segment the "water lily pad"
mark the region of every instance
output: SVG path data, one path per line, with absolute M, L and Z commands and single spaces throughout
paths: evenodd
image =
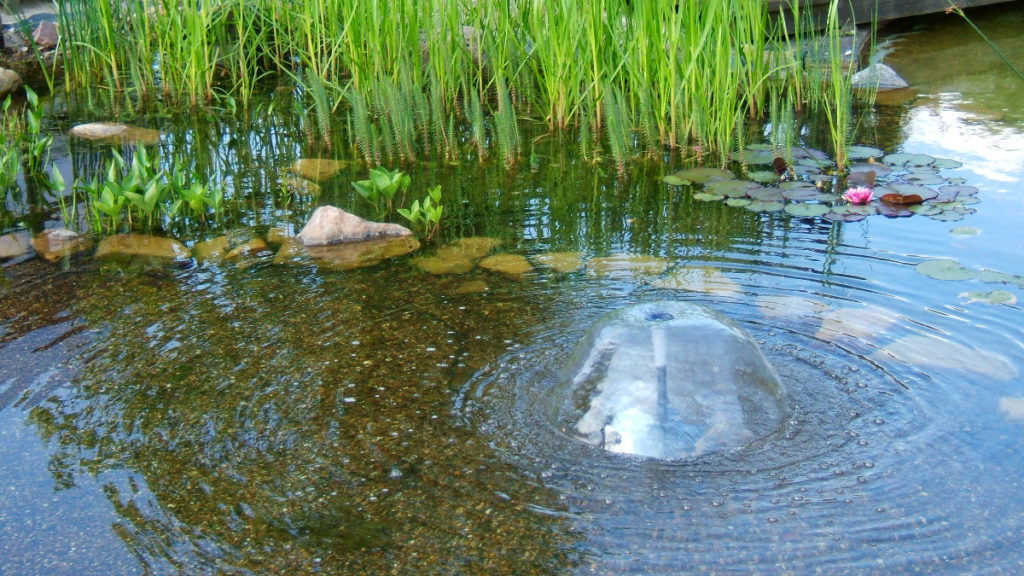
M 872 360 L 881 365 L 894 358 L 915 366 L 928 366 L 975 373 L 1001 381 L 1011 381 L 1019 375 L 1018 370 L 1008 359 L 998 354 L 969 347 L 934 336 L 912 335 L 888 345 L 871 355 Z
M 964 226 L 958 226 L 949 230 L 950 234 L 957 238 L 965 238 L 978 235 L 980 234 L 980 230 L 976 228 L 972 227 Z
M 1012 293 L 1005 290 L 994 290 L 989 292 L 977 291 L 970 291 L 959 294 L 958 298 L 965 300 L 964 304 L 971 304 L 977 302 L 992 304 L 1012 305 L 1017 303 L 1017 297 Z
M 726 197 L 745 197 L 750 189 L 761 187 L 759 185 L 741 180 L 722 180 L 708 183 L 705 187 L 705 192 Z
M 677 186 L 688 186 L 693 184 L 693 182 L 689 180 L 683 179 L 675 175 L 667 175 L 662 178 L 663 182 L 670 185 Z
M 936 158 L 932 164 L 935 168 L 940 169 L 954 169 L 959 168 L 963 165 L 962 162 L 956 160 L 945 158 Z
M 765 184 L 779 181 L 779 176 L 774 170 L 763 170 L 761 171 L 751 171 L 746 174 L 747 179 L 754 182 Z
M 850 146 L 847 150 L 847 155 L 850 160 L 865 160 L 871 158 L 879 158 L 883 156 L 884 152 L 883 150 L 872 147 L 855 145 L 857 146 Z
M 964 197 L 976 195 L 980 190 L 976 187 L 964 185 L 948 185 L 938 188 L 939 194 L 945 197 L 948 196 L 952 196 L 949 201 Z
M 931 204 L 919 204 L 917 205 L 913 205 L 907 208 L 913 213 L 925 216 L 930 216 L 940 214 L 945 210 L 942 207 Z
M 876 193 L 880 196 L 886 194 L 897 194 L 901 196 L 915 196 L 920 197 L 923 202 L 934 198 L 939 194 L 936 190 L 920 185 L 909 183 L 891 183 L 883 187 L 877 188 Z
M 693 199 L 704 202 L 711 201 L 720 201 L 726 198 L 722 195 L 705 192 L 698 192 L 693 195 Z
M 726 276 L 719 270 L 713 267 L 687 266 L 675 270 L 669 275 L 652 281 L 651 285 L 655 287 L 678 290 L 682 290 L 727 296 L 738 295 L 741 291 L 740 285 Z
M 682 180 L 687 180 L 697 184 L 704 184 L 710 182 L 735 179 L 735 175 L 730 171 L 721 169 L 706 167 L 696 167 L 676 172 L 674 176 Z
M 857 222 L 867 218 L 867 214 L 858 214 L 843 212 L 830 211 L 821 216 L 826 220 L 833 222 Z
M 1024 277 L 1013 275 L 999 271 L 987 269 L 983 269 L 978 274 L 977 279 L 982 282 L 986 283 L 1005 284 L 1009 284 L 1024 288 Z
M 862 175 L 865 175 L 869 173 L 874 173 L 876 178 L 883 178 L 888 176 L 892 173 L 892 169 L 888 165 L 878 162 L 871 163 L 863 162 L 854 164 L 850 167 L 848 177 L 866 177 Z
M 752 200 L 747 198 L 728 198 L 725 202 L 728 206 L 735 207 L 745 207 L 751 204 Z
M 977 271 L 963 267 L 958 261 L 951 259 L 935 259 L 924 261 L 916 265 L 915 269 L 919 274 L 940 280 L 952 280 L 952 281 L 973 279 L 978 275 Z
M 884 203 L 885 198 L 883 196 L 883 203 L 878 206 L 878 213 L 889 218 L 901 218 L 913 216 L 914 212 L 910 211 L 905 205 Z
M 533 268 L 527 258 L 521 254 L 505 253 L 490 255 L 480 260 L 477 264 L 483 269 L 502 274 L 509 277 L 518 278 L 531 271 Z
M 755 144 L 746 147 L 744 150 L 734 152 L 729 156 L 733 161 L 750 165 L 771 165 L 777 154 L 770 146 Z
M 783 210 L 785 207 L 785 203 L 781 201 L 761 200 L 754 199 L 750 201 L 750 203 L 744 206 L 745 209 L 754 212 L 775 212 Z
M 799 182 L 797 183 L 786 183 L 780 187 L 782 196 L 786 199 L 794 201 L 828 201 L 835 198 L 835 196 L 822 191 L 810 183 Z M 786 184 L 796 184 L 792 186 L 786 186 Z
M 904 179 L 907 183 L 921 185 L 925 186 L 930 185 L 935 185 L 944 184 L 947 180 L 937 173 L 917 173 L 915 174 L 908 174 Z
M 531 258 L 536 265 L 546 267 L 560 273 L 570 273 L 579 270 L 583 264 L 581 252 L 550 252 L 535 255 Z
M 769 188 L 759 187 L 757 188 L 752 188 L 747 190 L 747 196 L 753 199 L 767 202 L 771 201 L 776 202 L 782 202 L 784 197 L 781 189 L 775 188 Z
M 787 213 L 797 217 L 808 218 L 819 217 L 829 212 L 831 208 L 823 204 L 801 203 L 789 203 L 784 208 Z
M 883 158 L 884 162 L 894 167 L 921 166 L 932 165 L 935 161 L 934 157 L 924 154 L 896 153 L 887 155 Z
M 608 255 L 610 256 L 593 258 L 587 264 L 587 270 L 589 274 L 600 277 L 621 278 L 625 279 L 651 275 L 661 274 L 667 269 L 669 264 L 667 260 L 663 258 L 647 255 L 621 254 Z

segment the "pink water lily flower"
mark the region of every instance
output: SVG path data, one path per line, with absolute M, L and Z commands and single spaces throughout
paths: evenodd
M 854 187 L 847 190 L 847 191 L 842 197 L 843 199 L 852 204 L 859 205 L 863 205 L 869 203 L 872 198 L 872 192 L 870 188 L 866 187 Z

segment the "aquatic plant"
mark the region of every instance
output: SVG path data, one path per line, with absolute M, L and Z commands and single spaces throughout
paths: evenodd
M 413 201 L 409 208 L 398 208 L 397 212 L 408 220 L 415 232 L 425 240 L 429 242 L 439 228 L 444 208 L 441 204 L 441 186 L 437 185 L 427 190 L 428 194 L 421 203 L 418 199 Z
M 802 48 L 806 34 L 798 0 L 791 0 L 796 29 L 771 25 L 763 0 L 730 0 L 712 3 L 627 2 L 623 0 L 601 0 L 584 5 L 564 0 L 449 2 L 445 0 L 318 0 L 297 5 L 279 0 L 186 0 L 172 8 L 154 0 L 118 4 L 103 0 L 68 0 L 58 5 L 68 38 L 64 43 L 67 83 L 73 93 L 106 90 L 137 98 L 160 90 L 166 100 L 184 100 L 198 107 L 228 96 L 246 111 L 263 78 L 286 76 L 298 86 L 299 106 L 311 118 L 306 131 L 330 147 L 334 114 L 347 115 L 348 139 L 368 163 L 412 162 L 428 154 L 451 161 L 463 155 L 462 147 L 472 146 L 479 160 L 494 156 L 507 166 L 515 165 L 522 153 L 518 123 L 524 118 L 542 121 L 550 131 L 587 130 L 580 144 L 596 153 L 602 145 L 620 168 L 634 157 L 694 147 L 723 166 L 732 151 L 741 148 L 746 122 L 760 119 L 779 98 L 799 111 L 806 103 L 825 107 L 841 165 L 850 134 L 848 74 L 817 75 L 808 72 Z M 837 38 L 840 30 L 834 0 L 827 33 Z M 818 96 L 807 99 L 809 87 Z
M 393 211 L 397 195 L 401 192 L 400 205 L 404 199 L 405 193 L 411 184 L 411 178 L 400 170 L 391 171 L 384 168 L 370 169 L 370 179 L 352 182 L 352 186 L 364 199 L 373 204 L 379 216 L 389 214 Z

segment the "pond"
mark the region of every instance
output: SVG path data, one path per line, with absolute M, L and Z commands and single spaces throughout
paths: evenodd
M 662 178 L 682 166 L 640 163 L 625 175 L 575 158 L 572 141 L 537 139 L 535 169 L 424 163 L 411 170 L 413 182 L 441 183 L 452 202 L 444 242 L 461 238 L 460 251 L 524 256 L 531 266 L 522 273 L 472 263 L 461 273 L 431 274 L 423 262 L 436 247 L 355 270 L 276 262 L 269 248 L 241 258 L 134 270 L 86 259 L 55 265 L 36 258 L 4 266 L 6 292 L 0 302 L 0 572 L 6 574 L 215 574 L 313 573 L 480 574 L 764 573 L 903 574 L 1017 573 L 1024 567 L 1022 473 L 1024 466 L 1024 312 L 1016 301 L 1024 291 L 1024 241 L 1016 220 L 1024 211 L 1024 107 L 1016 80 L 960 20 L 939 15 L 886 28 L 888 60 L 918 91 L 913 99 L 866 114 L 859 142 L 893 154 L 918 154 L 949 161 L 926 176 L 978 189 L 961 204 L 960 219 L 873 215 L 856 222 L 835 222 L 695 200 L 700 187 L 667 185 Z M 576 439 L 550 415 L 580 344 L 601 320 L 637 304 L 666 301 L 698 305 L 743 327 L 777 372 L 781 389 L 771 426 L 728 448 L 669 459 L 618 453 Z M 279 194 L 278 174 L 306 151 L 301 131 L 284 123 L 251 126 L 200 120 L 185 124 L 165 120 L 168 146 L 216 149 L 215 165 L 241 166 L 229 186 L 254 192 L 232 225 L 250 235 L 297 231 L 317 203 L 356 204 L 347 182 L 366 177 L 359 163 L 344 166 L 318 196 Z M 971 15 L 1018 63 L 1024 60 L 1024 8 L 1018 3 Z M 101 148 L 68 141 L 62 166 L 95 163 Z M 56 224 L 60 214 L 26 214 L 37 228 Z

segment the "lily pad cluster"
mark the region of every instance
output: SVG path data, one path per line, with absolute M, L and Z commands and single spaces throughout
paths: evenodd
M 732 155 L 734 160 L 746 168 L 743 179 L 730 170 L 703 167 L 690 168 L 665 176 L 662 180 L 670 185 L 699 187 L 693 198 L 700 201 L 721 201 L 731 206 L 757 212 L 785 212 L 800 218 L 823 218 L 830 221 L 853 222 L 878 214 L 893 218 L 919 215 L 942 221 L 957 221 L 976 211 L 970 205 L 977 203 L 978 188 L 966 185 L 965 179 L 944 177 L 940 171 L 962 166 L 958 161 L 921 154 L 898 153 L 885 155 L 881 149 L 863 146 L 850 147 L 849 156 L 854 162 L 845 179 L 848 186 L 871 186 L 874 198 L 866 204 L 853 204 L 844 200 L 834 178 L 834 162 L 823 152 L 806 148 L 793 149 L 791 162 L 783 161 L 770 146 L 754 144 Z
M 991 269 L 977 269 L 965 267 L 955 259 L 941 258 L 923 260 L 914 267 L 919 274 L 938 280 L 959 281 L 967 281 L 976 280 L 980 282 L 1024 289 L 1024 276 L 1011 274 Z M 975 291 L 963 292 L 958 296 L 967 304 L 978 302 L 1011 305 L 1016 304 L 1017 300 L 1016 295 L 1006 290 L 998 289 L 990 291 Z

